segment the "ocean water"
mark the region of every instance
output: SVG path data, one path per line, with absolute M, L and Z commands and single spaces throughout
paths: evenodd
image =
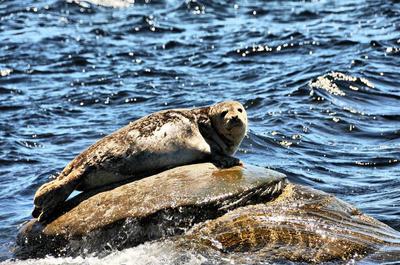
M 249 132 L 236 155 L 245 162 L 274 169 L 287 174 L 291 181 L 331 193 L 400 231 L 400 4 L 397 0 L 355 1 L 276 1 L 146 0 L 133 3 L 95 0 L 108 6 L 97 6 L 90 2 L 55 0 L 0 0 L 0 262 L 12 258 L 12 249 L 19 226 L 30 217 L 33 196 L 37 188 L 57 172 L 86 147 L 125 124 L 149 113 L 169 108 L 188 108 L 212 104 L 219 101 L 233 99 L 244 103 L 249 117 Z M 203 257 L 189 255 L 180 261 L 167 244 L 156 242 L 112 254 L 104 258 L 51 258 L 27 261 L 23 264 L 122 263 L 136 258 L 144 264 L 208 263 Z

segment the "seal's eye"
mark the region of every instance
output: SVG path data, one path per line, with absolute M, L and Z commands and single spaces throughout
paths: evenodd
M 243 111 L 240 107 L 238 110 L 241 114 Z
M 228 112 L 227 110 L 225 111 L 224 111 L 220 114 L 221 118 L 224 118 Z

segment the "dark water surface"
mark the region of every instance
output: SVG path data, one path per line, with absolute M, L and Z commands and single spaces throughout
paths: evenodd
M 400 230 L 400 1 L 386 1 L 166 1 L 138 1 L 133 5 L 123 8 L 100 7 L 85 2 L 80 4 L 61 0 L 21 1 L 0 0 L 0 261 L 11 257 L 10 251 L 19 225 L 31 216 L 33 192 L 53 174 L 62 169 L 72 158 L 97 139 L 146 114 L 163 109 L 202 106 L 229 99 L 239 100 L 246 106 L 250 122 L 250 130 L 237 155 L 245 162 L 272 168 L 289 175 L 289 180 L 329 192 L 353 204 L 366 213 Z M 146 246 L 136 251 L 146 253 Z

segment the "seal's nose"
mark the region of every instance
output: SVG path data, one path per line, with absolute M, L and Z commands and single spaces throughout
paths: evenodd
M 236 115 L 229 117 L 228 122 L 226 124 L 227 129 L 230 130 L 234 128 L 238 128 L 243 126 L 243 123 L 241 119 Z
M 234 126 L 239 125 L 237 124 L 241 124 L 241 121 L 237 115 L 230 117 L 229 123 Z

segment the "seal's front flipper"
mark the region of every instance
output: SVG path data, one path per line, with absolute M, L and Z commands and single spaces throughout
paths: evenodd
M 216 166 L 220 168 L 227 168 L 240 165 L 241 166 L 243 165 L 241 161 L 237 158 L 230 156 L 215 154 L 213 154 L 211 160 L 212 163 Z

